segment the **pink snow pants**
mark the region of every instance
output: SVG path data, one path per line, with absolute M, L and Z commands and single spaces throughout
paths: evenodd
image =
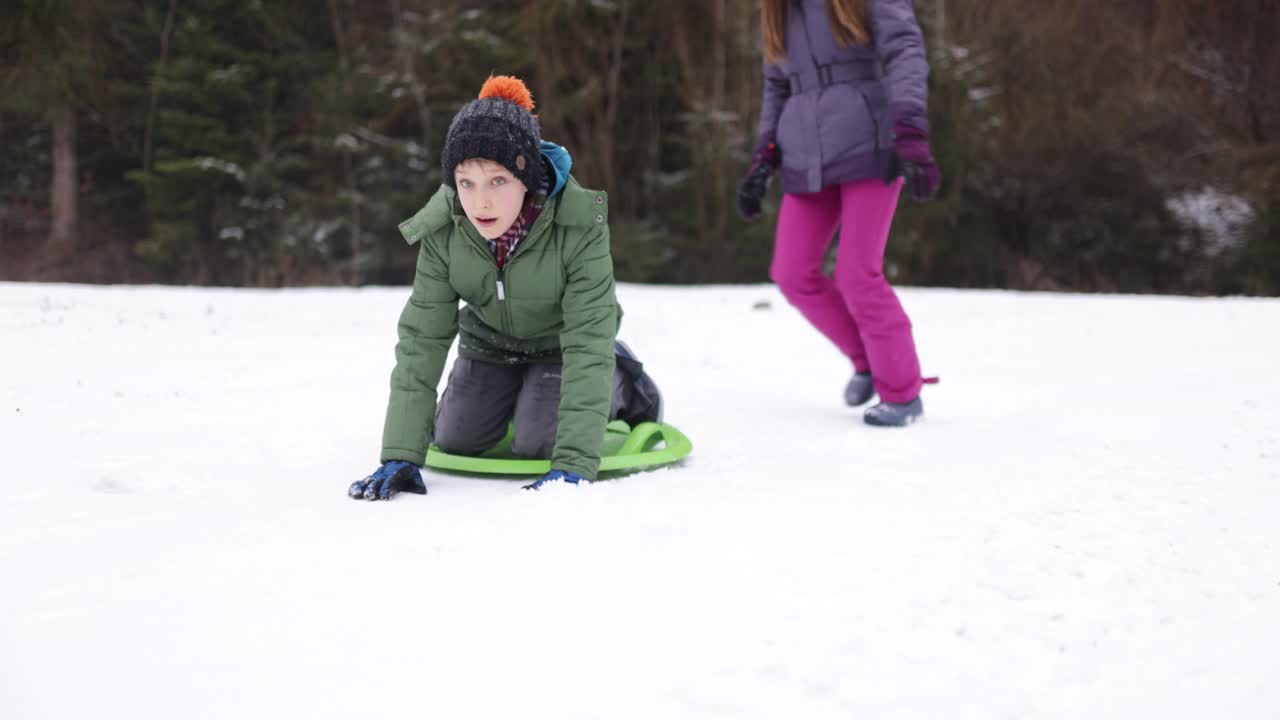
M 901 178 L 889 186 L 879 179 L 865 179 L 828 187 L 816 193 L 784 194 L 777 223 L 775 249 L 769 276 L 789 301 L 850 360 L 858 372 L 871 371 L 873 383 L 883 402 L 907 403 L 919 395 L 922 379 L 910 321 L 883 273 L 884 251 L 902 184 Z M 823 260 L 837 226 L 841 229 L 833 279 L 822 273 Z

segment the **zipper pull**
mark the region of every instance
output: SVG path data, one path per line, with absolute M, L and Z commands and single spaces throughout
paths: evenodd
M 496 285 L 497 293 L 497 298 L 500 302 L 505 300 L 505 289 L 503 277 L 503 272 L 500 270 L 497 276 L 497 281 Z

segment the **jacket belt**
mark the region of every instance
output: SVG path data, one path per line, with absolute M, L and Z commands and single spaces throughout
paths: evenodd
M 865 62 L 846 62 L 842 63 L 811 65 L 801 65 L 788 74 L 791 93 L 796 94 L 820 89 L 841 83 L 856 84 L 880 80 L 880 73 L 877 65 Z

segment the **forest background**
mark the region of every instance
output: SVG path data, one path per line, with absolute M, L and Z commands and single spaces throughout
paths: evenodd
M 15 0 L 0 10 L 0 280 L 202 284 L 241 286 L 356 285 L 408 283 L 416 259 L 395 230 L 440 184 L 439 154 L 449 119 L 491 73 L 520 75 L 532 86 L 545 137 L 569 147 L 581 183 L 610 191 L 614 261 L 621 280 L 651 283 L 764 282 L 779 190 L 773 189 L 765 220 L 745 225 L 734 212 L 734 192 L 753 145 L 761 88 L 758 2 L 742 0 Z M 942 196 L 929 204 L 904 201 L 889 246 L 885 272 L 897 283 L 939 286 L 1187 294 L 1280 294 L 1280 47 L 1271 36 L 1280 25 L 1280 0 L 1138 0 L 1106 4 L 1084 0 L 916 0 L 930 58 L 932 148 L 945 175 Z

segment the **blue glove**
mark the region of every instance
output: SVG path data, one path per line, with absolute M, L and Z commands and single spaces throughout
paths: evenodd
M 547 484 L 557 482 L 563 482 L 575 485 L 588 482 L 585 478 L 574 473 L 561 470 L 552 470 L 533 483 L 527 485 L 522 489 L 529 490 L 538 490 Z
M 417 465 L 403 461 L 389 461 L 384 463 L 369 476 L 352 484 L 348 490 L 348 495 L 354 499 L 377 500 L 388 500 L 401 491 L 423 494 L 427 494 L 427 489 Z

